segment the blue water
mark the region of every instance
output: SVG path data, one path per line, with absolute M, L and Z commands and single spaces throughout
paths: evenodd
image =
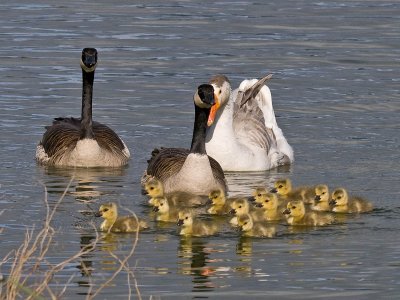
M 172 299 L 180 298 L 347 298 L 358 299 L 395 298 L 400 292 L 399 269 L 400 245 L 399 238 L 400 196 L 399 183 L 400 39 L 400 3 L 396 1 L 195 1 L 146 1 L 140 4 L 129 1 L 69 1 L 64 3 L 45 0 L 37 2 L 4 0 L 0 5 L 0 166 L 0 224 L 1 258 L 21 244 L 27 228 L 40 228 L 46 214 L 44 185 L 47 189 L 50 206 L 54 207 L 73 175 L 71 186 L 57 210 L 52 224 L 57 231 L 46 258 L 53 265 L 69 257 L 97 237 L 90 221 L 99 222 L 83 212 L 97 209 L 102 202 L 115 201 L 144 218 L 149 218 L 149 210 L 141 193 L 140 180 L 152 148 L 162 146 L 188 147 L 191 140 L 193 117 L 192 95 L 195 88 L 216 73 L 226 74 L 235 87 L 245 78 L 259 78 L 269 73 L 275 75 L 269 83 L 278 123 L 295 152 L 295 163 L 290 167 L 259 173 L 227 173 L 231 195 L 249 193 L 254 186 L 269 185 L 277 178 L 290 177 L 296 185 L 326 183 L 333 187 L 344 186 L 352 193 L 367 197 L 377 207 L 372 213 L 348 219 L 344 223 L 317 230 L 289 233 L 285 227 L 275 239 L 245 239 L 228 227 L 216 236 L 207 238 L 182 239 L 174 226 L 161 227 L 150 220 L 152 229 L 141 234 L 134 254 L 129 260 L 129 270 L 134 272 L 138 290 L 127 279 L 127 270 L 121 271 L 114 281 L 98 295 L 98 299 L 127 298 L 130 284 L 132 297 Z M 35 146 L 54 116 L 80 116 L 81 76 L 79 65 L 80 52 L 83 47 L 97 47 L 100 60 L 95 79 L 94 118 L 118 131 L 134 155 L 128 167 L 117 171 L 93 170 L 53 170 L 37 166 L 34 160 Z M 104 238 L 91 252 L 67 265 L 52 281 L 51 286 L 57 292 L 68 282 L 64 298 L 84 298 L 108 279 L 120 265 L 111 254 L 124 258 L 128 253 L 136 236 L 114 234 Z M 1 264 L 0 272 L 7 278 L 11 262 Z

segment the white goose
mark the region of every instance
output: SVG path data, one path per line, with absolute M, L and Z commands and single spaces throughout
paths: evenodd
M 224 171 L 258 171 L 267 170 L 278 166 L 292 163 L 294 160 L 292 147 L 288 143 L 277 123 L 273 109 L 270 89 L 263 84 L 273 76 L 269 75 L 259 80 L 243 80 L 239 87 L 232 92 L 230 83 L 227 77 L 223 75 L 216 75 L 208 82 L 214 87 L 216 98 L 216 104 L 212 109 L 210 114 L 211 118 L 216 117 L 212 125 L 210 120 L 207 132 L 206 145 L 207 153 L 219 162 Z
M 191 193 L 197 195 L 207 195 L 213 190 L 220 189 L 225 193 L 227 189 L 224 173 L 221 167 L 217 161 L 211 157 L 207 155 L 205 147 L 206 130 L 211 108 L 215 103 L 214 88 L 209 84 L 203 84 L 198 87 L 197 93 L 194 95 L 195 113 L 194 127 L 191 146 L 190 150 L 181 148 L 163 148 L 153 150 L 152 156 L 148 162 L 148 166 L 141 180 L 143 186 L 152 178 L 158 179 L 164 185 L 164 193 L 169 193 L 178 191 Z
M 127 164 L 131 154 L 125 144 L 113 130 L 107 126 L 92 120 L 92 102 L 94 75 L 97 64 L 97 50 L 93 48 L 83 48 L 80 64 L 82 69 L 82 77 L 83 81 L 82 92 L 82 105 L 81 118 L 75 118 L 71 117 L 67 118 L 55 118 L 52 125 L 47 127 L 42 139 L 39 143 L 36 150 L 36 159 L 40 164 L 47 165 L 61 166 L 84 167 L 119 167 Z

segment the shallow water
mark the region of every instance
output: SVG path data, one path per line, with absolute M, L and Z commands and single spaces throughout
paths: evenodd
M 144 217 L 148 217 L 149 211 L 141 194 L 140 178 L 152 148 L 159 146 L 189 146 L 193 117 L 192 93 L 195 87 L 217 73 L 225 73 L 236 87 L 245 78 L 258 78 L 268 73 L 275 74 L 269 85 L 272 93 L 277 121 L 295 152 L 295 163 L 290 167 L 259 173 L 228 173 L 227 177 L 232 195 L 251 192 L 252 187 L 271 184 L 276 178 L 289 176 L 296 185 L 326 183 L 333 187 L 345 186 L 353 193 L 368 197 L 377 206 L 373 213 L 348 219 L 345 223 L 317 230 L 289 233 L 285 227 L 275 239 L 244 239 L 228 228 L 216 236 L 208 238 L 183 239 L 177 235 L 176 226 L 157 227 L 142 233 L 134 255 L 129 261 L 142 297 L 170 298 L 241 298 L 245 296 L 269 298 L 392 298 L 400 292 L 399 270 L 400 244 L 399 240 L 400 194 L 398 186 L 399 175 L 400 47 L 400 3 L 393 1 L 215 1 L 146 1 L 144 5 L 125 1 L 69 1 L 63 4 L 45 0 L 34 2 L 4 0 L 0 5 L 0 102 L 0 148 L 1 170 L 0 176 L 1 258 L 21 244 L 26 228 L 39 228 L 45 216 L 44 187 L 48 190 L 48 201 L 53 208 L 73 177 L 65 197 L 57 209 L 53 225 L 58 231 L 46 259 L 55 264 L 74 254 L 97 236 L 90 223 L 94 219 L 83 212 L 97 209 L 100 203 L 112 200 Z M 97 47 L 101 62 L 95 74 L 94 118 L 109 125 L 121 135 L 134 156 L 128 168 L 120 170 L 68 170 L 46 169 L 36 165 L 34 158 L 36 144 L 54 116 L 80 116 L 81 77 L 78 56 L 83 47 Z M 80 260 L 74 261 L 55 277 L 52 288 L 62 287 L 71 278 L 64 298 L 81 298 L 107 280 L 120 265 L 111 255 L 127 256 L 135 235 L 113 235 L 104 238 L 97 247 Z M 127 273 L 123 270 L 98 298 L 126 298 L 128 292 Z M 11 263 L 5 263 L 0 270 L 6 276 Z

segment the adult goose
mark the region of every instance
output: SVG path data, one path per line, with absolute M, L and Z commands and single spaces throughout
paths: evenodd
M 206 140 L 206 149 L 208 154 L 216 159 L 225 171 L 259 171 L 266 170 L 293 162 L 293 151 L 284 136 L 276 121 L 269 88 L 263 84 L 273 76 L 271 74 L 259 80 L 243 80 L 239 87 L 232 92 L 229 79 L 223 75 L 216 75 L 208 82 L 213 86 L 217 98 L 210 114 L 216 121 L 209 121 Z
M 107 126 L 92 120 L 92 102 L 94 75 L 97 64 L 97 50 L 93 48 L 84 48 L 82 54 L 80 64 L 82 71 L 83 82 L 82 95 L 82 105 L 81 118 L 65 117 L 55 118 L 52 125 L 47 127 L 42 139 L 39 143 L 36 150 L 36 159 L 40 164 L 58 166 L 89 167 L 117 167 L 126 165 L 130 157 L 130 152 L 120 137 L 111 129 Z
M 198 195 L 208 195 L 212 190 L 221 189 L 226 193 L 226 184 L 223 170 L 216 160 L 207 155 L 205 145 L 207 123 L 211 107 L 215 104 L 213 87 L 207 83 L 199 86 L 194 96 L 195 112 L 194 128 L 190 150 L 179 148 L 163 148 L 153 150 L 152 156 L 148 162 L 148 166 L 142 178 L 142 185 L 151 178 L 156 178 L 162 182 L 165 193 L 179 191 L 192 193 Z

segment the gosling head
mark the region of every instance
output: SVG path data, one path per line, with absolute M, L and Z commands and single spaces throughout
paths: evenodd
M 163 196 L 163 185 L 161 181 L 155 178 L 152 178 L 145 183 L 144 188 L 147 195 L 151 197 L 158 197 Z
M 158 198 L 154 198 L 154 203 L 153 210 L 154 212 L 158 212 L 162 214 L 170 212 L 169 211 L 169 204 L 166 198 L 164 197 L 156 197 Z
M 209 193 L 208 198 L 209 196 L 208 204 L 216 205 L 217 206 L 224 205 L 226 200 L 224 192 L 220 189 L 216 190 L 214 190 Z
M 287 204 L 287 208 L 283 211 L 283 214 L 294 217 L 300 217 L 304 216 L 305 212 L 305 207 L 303 201 L 294 200 L 296 201 L 291 201 Z
M 347 205 L 348 201 L 348 195 L 347 191 L 343 188 L 337 188 L 332 194 L 332 198 L 329 202 L 330 205 L 336 206 L 340 206 Z
M 272 210 L 277 208 L 278 206 L 278 199 L 276 194 L 272 193 L 266 193 L 261 196 L 259 200 L 260 201 L 262 201 L 256 204 L 256 207 L 258 207 L 262 208 L 266 210 Z
M 180 226 L 184 227 L 187 226 L 192 226 L 193 222 L 193 214 L 191 210 L 186 209 L 181 211 L 178 214 L 178 220 L 177 225 Z
M 82 70 L 87 73 L 90 73 L 95 71 L 97 64 L 97 56 L 98 58 L 97 50 L 94 48 L 84 48 L 82 51 L 82 53 L 80 63 Z
M 267 189 L 263 187 L 258 187 L 260 188 L 256 188 L 252 193 L 253 198 L 256 203 L 262 203 L 264 201 L 265 197 L 268 193 Z
M 101 217 L 108 220 L 116 219 L 118 215 L 118 209 L 116 204 L 114 203 L 108 203 L 101 205 L 98 212 L 94 215 L 97 217 Z
M 245 199 L 237 199 L 231 203 L 231 209 L 229 212 L 230 214 L 239 215 L 245 214 L 249 212 L 249 204 L 247 200 Z
M 291 191 L 292 187 L 291 180 L 287 178 L 282 180 L 277 180 L 274 184 L 274 188 L 272 189 L 271 190 L 272 193 L 276 193 L 283 196 L 283 195 L 287 195 Z
M 317 185 L 315 188 L 315 201 L 320 202 L 329 202 L 329 189 L 327 185 L 321 184 L 322 185 Z
M 246 214 L 245 214 L 238 217 L 238 227 L 243 231 L 248 231 L 252 229 L 253 227 L 253 220 L 250 215 Z

